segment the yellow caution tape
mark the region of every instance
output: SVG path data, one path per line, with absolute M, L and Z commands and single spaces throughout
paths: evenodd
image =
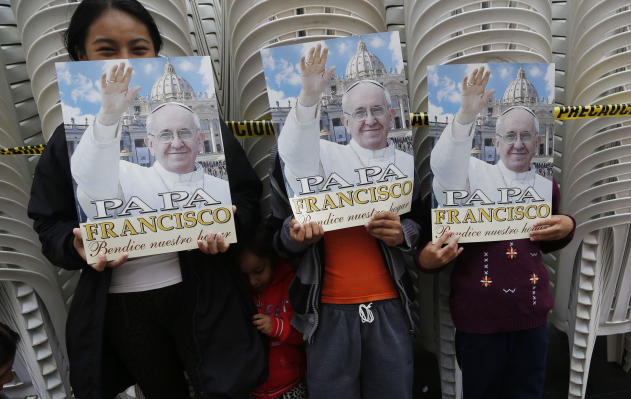
M 607 105 L 569 106 L 559 106 L 555 107 L 554 115 L 556 120 L 563 120 L 605 117 L 626 116 L 631 115 L 631 104 L 609 104 Z M 233 134 L 236 138 L 253 138 L 270 137 L 275 135 L 273 122 L 268 120 L 252 120 L 250 121 L 225 121 L 226 125 L 232 130 Z M 18 154 L 27 155 L 40 155 L 46 145 L 37 145 L 35 146 L 26 146 L 0 149 L 0 155 Z M 411 126 L 415 128 L 429 125 L 428 113 L 420 112 L 422 113 L 410 113 Z
M 420 113 L 410 113 L 411 126 L 413 127 L 417 127 L 428 126 L 429 124 L 429 119 L 427 114 L 422 112 Z
M 37 155 L 41 154 L 45 146 L 46 145 L 37 145 L 33 146 L 25 146 L 9 148 L 4 148 L 0 149 L 0 155 L 20 154 L 25 155 Z
M 631 104 L 611 104 L 607 105 L 598 105 L 576 106 L 565 106 L 555 107 L 555 119 L 558 120 L 577 119 L 607 117 L 624 116 L 631 115 Z
M 273 124 L 271 121 L 265 120 L 253 120 L 249 121 L 225 121 L 226 125 L 232 130 L 233 134 L 236 138 L 251 138 L 273 136 L 275 135 Z

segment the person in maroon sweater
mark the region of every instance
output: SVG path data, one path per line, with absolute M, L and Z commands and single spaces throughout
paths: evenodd
M 553 304 L 553 296 L 549 289 L 549 279 L 541 254 L 561 249 L 572 240 L 575 227 L 574 218 L 559 214 L 560 194 L 556 181 L 552 180 L 552 215 L 550 219 L 535 223 L 537 227 L 546 226 L 530 234 L 530 238 L 491 242 L 468 243 L 458 247 L 458 236 L 454 236 L 448 245 L 444 245 L 451 234 L 447 232 L 433 245 L 429 236 L 425 235 L 426 245 L 417 253 L 417 262 L 422 269 L 435 271 L 455 259 L 455 265 L 451 277 L 450 310 L 456 330 L 456 356 L 463 376 L 463 398 L 468 399 L 510 399 L 542 398 L 548 340 L 547 329 L 547 315 Z M 477 104 L 483 106 L 491 91 L 485 91 L 488 74 L 484 75 L 483 71 L 477 74 L 475 70 L 467 85 L 467 77 L 463 82 L 462 106 L 455 118 L 463 124 L 471 123 L 479 111 Z M 431 220 L 424 223 L 429 233 Z M 431 204 L 427 203 L 427 214 L 429 219 Z
M 265 383 L 255 389 L 251 394 L 254 398 L 267 399 L 279 398 L 286 399 L 297 399 L 306 398 L 306 388 L 303 382 L 306 369 L 306 362 L 303 338 L 299 332 L 291 326 L 290 322 L 294 312 L 290 305 L 288 294 L 290 284 L 295 274 L 287 264 L 281 260 L 275 260 L 271 252 L 271 242 L 265 238 L 272 235 L 263 233 L 258 235 L 250 242 L 246 242 L 238 257 L 239 263 L 242 273 L 246 275 L 258 313 L 254 315 L 252 321 L 258 330 L 269 337 L 269 376 Z

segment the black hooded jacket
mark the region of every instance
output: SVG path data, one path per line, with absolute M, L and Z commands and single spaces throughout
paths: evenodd
M 103 333 L 106 305 L 112 269 L 99 272 L 86 264 L 73 247 L 73 228 L 78 226 L 78 222 L 64 127 L 60 125 L 53 134 L 36 167 L 28 210 L 40 239 L 43 253 L 54 265 L 66 269 L 82 271 L 74 294 L 68 315 L 66 337 L 70 368 L 71 385 L 77 398 L 101 399 L 111 397 L 134 383 L 112 350 L 104 347 Z M 194 337 L 194 347 L 200 360 L 198 372 L 203 398 L 246 398 L 249 391 L 267 378 L 267 342 L 251 323 L 251 317 L 256 311 L 247 292 L 242 287 L 230 252 L 218 255 L 205 255 L 197 249 L 178 253 L 187 305 L 194 316 L 191 321 Z M 251 167 L 241 147 L 227 127 L 221 123 L 227 167 L 230 177 L 230 189 L 233 203 L 237 208 L 235 221 L 238 237 L 254 226 L 258 220 L 261 183 Z

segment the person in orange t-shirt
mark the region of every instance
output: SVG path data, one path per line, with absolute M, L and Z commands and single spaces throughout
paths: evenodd
M 280 160 L 277 156 L 272 176 L 271 213 L 278 223 L 274 242 L 279 253 L 297 267 L 296 276 L 290 288 L 289 296 L 294 313 L 291 324 L 300 331 L 307 342 L 307 384 L 310 399 L 383 398 L 411 399 L 413 378 L 412 327 L 410 303 L 413 298 L 406 266 L 412 266 L 414 250 L 418 240 L 422 208 L 420 198 L 418 179 L 415 175 L 412 211 L 401 216 L 389 211 L 376 213 L 366 225 L 323 233 L 322 227 L 313 222 L 302 225 L 292 218 L 285 190 Z M 361 81 L 345 91 L 344 113 L 350 115 L 362 110 L 364 118 L 354 117 L 345 125 L 359 146 L 372 153 L 383 147 L 389 126 L 388 102 L 385 89 L 377 82 Z M 302 89 L 295 107 L 296 123 L 286 122 L 283 129 L 299 129 L 301 135 L 318 134 L 317 104 L 332 72 L 325 69 L 327 50 L 317 46 L 300 63 Z

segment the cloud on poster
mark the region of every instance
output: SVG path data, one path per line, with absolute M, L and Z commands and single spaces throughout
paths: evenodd
M 546 93 L 548 102 L 550 103 L 554 102 L 555 96 L 555 64 L 548 64 L 547 67 L 544 79 L 546 84 Z
M 263 49 L 262 51 L 261 49 L 262 60 L 264 69 L 272 71 L 275 69 L 275 62 L 271 52 L 270 49 Z
M 277 85 L 281 86 L 284 84 L 289 84 L 295 86 L 301 85 L 301 79 L 299 73 L 298 67 L 287 60 L 282 58 L 277 61 L 279 72 L 274 75 L 274 79 Z
M 434 87 L 438 86 L 440 80 L 436 66 L 429 66 L 428 68 L 427 77 L 429 85 L 434 86 Z
M 72 81 L 72 75 L 68 69 L 67 65 L 65 64 L 61 64 L 56 73 L 58 81 L 66 85 L 71 85 Z
M 101 101 L 100 96 L 100 89 L 99 85 L 95 83 L 83 74 L 80 73 L 75 76 L 71 78 L 71 83 L 74 88 L 71 92 L 71 97 L 75 103 L 85 101 L 92 103 L 98 103 Z
M 317 46 L 319 44 L 324 48 L 328 48 L 328 46 L 326 42 L 322 40 L 319 41 L 309 42 L 301 44 L 300 52 L 301 56 L 305 56 L 305 58 L 308 56 L 309 50 L 313 47 Z M 331 49 L 328 50 L 331 51 Z
M 530 77 L 535 78 L 539 77 L 541 74 L 542 73 L 540 68 L 537 66 L 532 66 L 528 68 L 528 72 L 527 72 Z
M 125 64 L 125 68 L 127 68 L 131 66 L 131 64 L 129 60 L 125 59 L 126 60 L 106 60 L 102 62 L 102 67 L 101 69 L 102 73 L 106 73 L 107 75 L 108 77 L 111 70 L 113 66 L 118 66 L 122 63 Z
M 212 71 L 212 63 L 210 57 L 202 57 L 199 68 L 197 69 L 197 73 L 200 75 L 203 88 L 209 97 L 214 95 L 214 79 Z
M 186 59 L 179 62 L 175 65 L 176 70 L 182 71 L 186 72 L 191 71 L 194 69 L 194 65 L 188 60 L 187 61 Z
M 465 68 L 465 73 L 464 71 L 463 78 L 464 76 L 464 75 L 469 76 L 470 76 L 472 72 L 476 69 L 480 69 L 478 68 L 483 67 L 486 69 L 484 70 L 489 70 L 489 66 L 488 63 L 479 63 L 475 64 L 467 64 Z
M 337 51 L 341 54 L 346 54 L 348 50 L 352 47 L 345 41 L 339 41 L 341 42 L 337 44 Z
M 374 36 L 369 40 L 369 44 L 370 46 L 375 48 L 379 48 L 385 45 L 386 43 L 384 39 L 380 36 Z
M 157 69 L 153 63 L 148 63 L 144 65 L 143 69 L 145 74 L 148 75 L 149 75 L 156 71 Z
M 428 114 L 432 120 L 430 121 L 432 122 L 435 120 L 439 122 L 453 121 L 454 115 L 453 113 L 449 113 L 444 111 L 443 107 L 438 106 L 430 102 L 427 104 L 429 105 Z
M 514 75 L 512 68 L 508 67 L 501 67 L 499 70 L 500 74 L 500 78 L 503 80 L 512 79 Z
M 64 123 L 68 124 L 72 123 L 73 119 L 76 124 L 85 124 L 87 118 L 88 123 L 92 122 L 95 116 L 94 114 L 82 113 L 80 107 L 74 107 L 62 102 L 61 104 L 63 111 L 63 119 Z
M 402 55 L 400 39 L 397 31 L 390 33 L 390 39 L 388 47 L 391 52 L 392 60 L 394 64 L 394 67 L 397 72 L 401 72 L 403 70 L 404 66 Z
M 456 83 L 454 80 L 446 76 L 443 76 L 440 88 L 437 93 L 437 98 L 440 103 L 444 99 L 455 104 L 460 104 L 461 100 L 462 91 L 461 82 Z
M 289 102 L 294 105 L 297 100 L 297 97 L 289 96 L 289 97 L 281 90 L 275 90 L 269 87 L 268 86 L 267 92 L 270 103 L 275 105 L 277 102 L 281 107 L 288 106 Z

